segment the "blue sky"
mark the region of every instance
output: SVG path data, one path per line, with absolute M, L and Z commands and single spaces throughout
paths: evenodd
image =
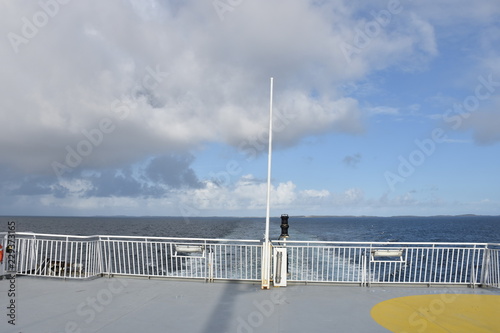
M 105 215 L 264 216 L 266 200 L 267 148 L 270 76 L 274 78 L 274 141 L 271 200 L 273 215 L 377 215 L 500 214 L 500 65 L 500 7 L 496 0 L 380 1 L 306 1 L 302 0 L 238 1 L 127 1 L 85 2 L 45 0 L 38 2 L 5 2 L 1 3 L 0 80 L 0 211 L 2 215 Z

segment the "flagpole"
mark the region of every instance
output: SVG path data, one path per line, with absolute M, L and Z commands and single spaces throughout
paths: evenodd
M 272 146 L 272 131 L 273 117 L 272 113 L 273 97 L 273 79 L 271 76 L 270 81 L 270 95 L 269 118 L 269 133 L 268 156 L 267 192 L 266 217 L 265 233 L 264 236 L 264 241 L 262 253 L 262 267 L 261 265 L 262 282 L 261 289 L 270 289 L 270 285 L 271 255 L 271 244 L 269 238 L 270 210 L 271 184 Z
M 267 195 L 266 218 L 265 240 L 269 240 L 269 235 L 270 213 L 270 208 L 271 186 L 271 177 L 272 155 L 272 136 L 273 130 L 272 132 L 273 118 L 273 110 L 272 106 L 273 102 L 273 79 L 271 76 L 270 81 L 270 95 L 269 118 L 269 133 L 268 156 L 268 162 L 267 185 Z

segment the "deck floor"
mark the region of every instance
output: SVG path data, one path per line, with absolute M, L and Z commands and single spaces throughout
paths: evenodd
M 417 295 L 433 295 L 454 294 L 494 295 L 500 298 L 500 290 L 483 288 L 409 287 L 380 286 L 367 288 L 363 287 L 320 285 L 296 285 L 268 290 L 261 290 L 259 284 L 245 283 L 207 283 L 199 281 L 154 280 L 130 278 L 102 278 L 86 281 L 17 277 L 15 281 L 15 326 L 8 323 L 9 301 L 14 298 L 8 296 L 11 285 L 9 280 L 0 280 L 0 306 L 3 312 L 0 318 L 0 332 L 24 333 L 99 332 L 108 333 L 121 332 L 186 332 L 195 333 L 232 332 L 243 333 L 266 332 L 391 332 L 375 321 L 371 315 L 372 308 L 381 302 L 399 297 Z M 492 309 L 495 318 L 500 318 L 500 309 Z M 493 331 L 500 332 L 500 319 Z M 422 331 L 421 327 L 415 327 L 415 331 Z

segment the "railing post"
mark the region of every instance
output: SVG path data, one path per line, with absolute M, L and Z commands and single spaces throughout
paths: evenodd
M 366 248 L 364 252 L 361 256 L 361 286 L 364 287 L 366 286 L 366 274 L 367 276 L 366 268 L 367 270 L 366 263 Z
M 109 236 L 107 240 L 108 249 L 107 258 L 108 256 L 107 264 L 108 278 L 110 278 L 111 270 L 111 248 L 110 246 L 111 242 Z
M 101 237 L 99 236 L 96 242 L 97 248 L 97 264 L 99 264 L 95 267 L 98 267 L 99 273 L 97 274 L 103 275 L 104 273 L 103 256 L 102 252 L 102 248 L 103 244 L 101 240 Z
M 64 267 L 64 279 L 66 279 L 66 275 L 68 268 L 68 261 L 69 263 L 68 256 L 68 250 L 69 242 L 69 238 L 67 235 L 66 239 L 65 248 L 65 253 L 64 264 L 62 264 Z M 61 274 L 61 269 L 60 272 Z M 70 269 L 71 271 L 71 268 Z
M 271 257 L 271 245 L 270 241 L 267 239 L 263 241 L 262 249 L 261 272 L 261 289 L 270 289 L 270 285 Z
M 484 250 L 483 260 L 481 274 L 481 280 L 480 278 L 481 284 L 487 285 L 488 276 L 489 274 L 490 256 L 491 250 L 487 247 L 485 247 Z
M 36 274 L 38 260 L 39 254 L 38 243 L 34 234 L 32 237 L 32 239 L 28 239 L 28 244 L 29 244 L 32 255 L 30 266 L 35 273 Z
M 208 282 L 213 282 L 214 280 L 214 266 L 213 268 L 214 262 L 214 255 L 213 250 L 211 246 L 209 248 L 206 244 L 206 248 L 208 252 Z
M 371 260 L 372 244 L 370 244 L 370 246 L 367 253 L 366 251 L 365 254 L 365 262 L 366 270 L 365 268 L 366 280 L 366 285 L 367 287 L 371 287 L 372 278 L 371 275 Z
M 471 287 L 474 288 L 476 287 L 476 269 L 475 265 L 476 261 L 476 255 L 478 255 L 478 254 L 476 246 L 475 244 L 473 247 L 473 255 L 471 265 Z

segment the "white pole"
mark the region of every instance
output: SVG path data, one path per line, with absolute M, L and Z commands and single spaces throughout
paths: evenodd
M 270 213 L 270 208 L 271 186 L 271 176 L 272 154 L 272 135 L 273 115 L 272 111 L 273 97 L 273 79 L 271 76 L 270 81 L 270 99 L 269 122 L 269 134 L 268 157 L 268 163 L 267 186 L 267 196 L 266 217 L 265 240 L 269 242 L 269 235 Z
M 272 113 L 273 91 L 273 79 L 271 76 L 270 83 L 270 100 L 269 123 L 269 139 L 268 164 L 267 187 L 266 223 L 262 253 L 261 275 L 261 289 L 270 289 L 271 265 L 271 244 L 269 238 L 270 209 L 271 183 L 271 171 L 272 149 L 272 124 L 273 120 Z

